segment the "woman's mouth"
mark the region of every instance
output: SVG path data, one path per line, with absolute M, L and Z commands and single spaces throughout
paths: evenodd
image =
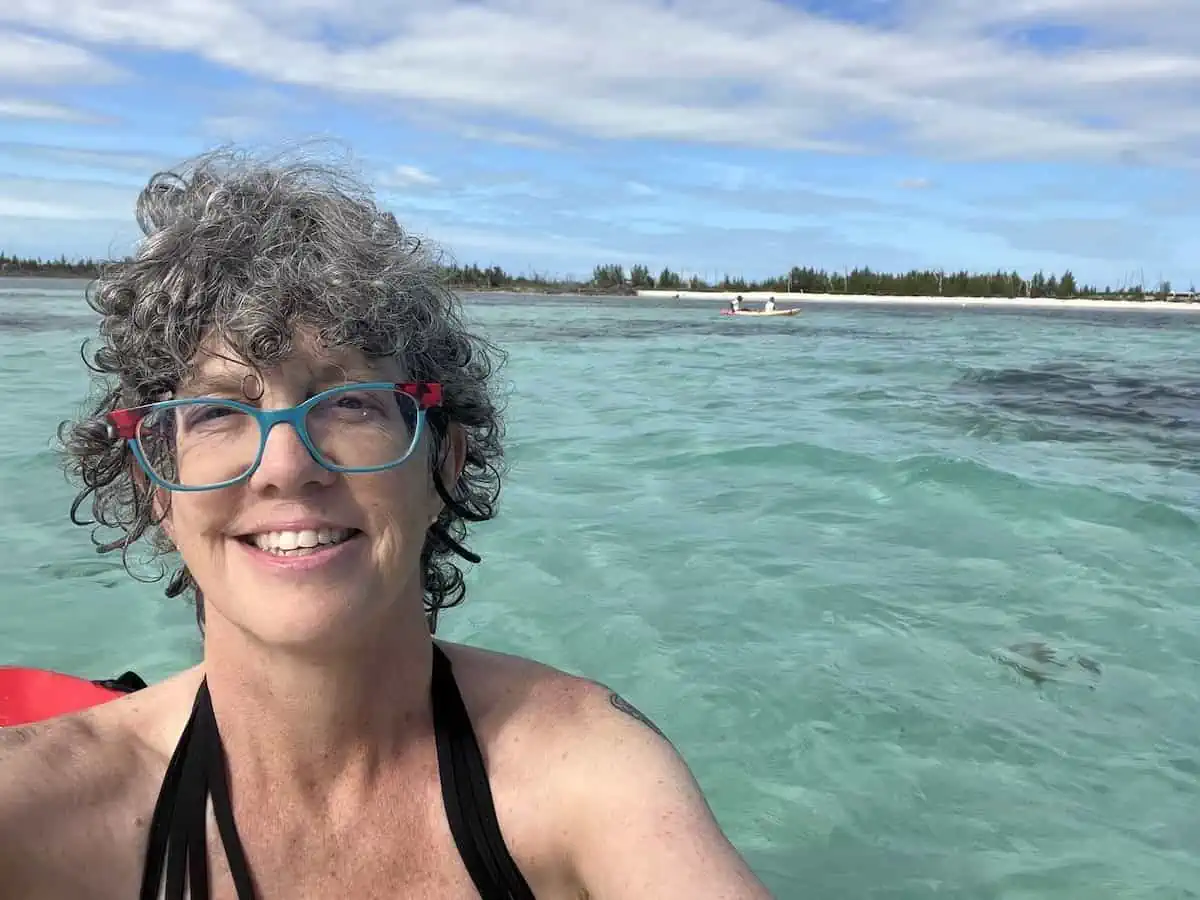
M 346 528 L 322 528 L 314 530 L 264 532 L 240 536 L 238 539 L 244 543 L 275 556 L 286 557 L 298 557 L 311 555 L 343 543 L 361 533 L 358 529 Z

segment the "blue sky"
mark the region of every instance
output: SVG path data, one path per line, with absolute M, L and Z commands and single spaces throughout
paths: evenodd
M 0 6 L 0 251 L 43 256 L 125 253 L 137 238 L 132 209 L 137 190 L 152 172 L 227 141 L 272 149 L 317 137 L 355 161 L 400 219 L 464 261 L 560 275 L 585 275 L 599 262 L 643 263 L 706 275 L 764 276 L 796 266 L 1063 271 L 1100 284 L 1200 284 L 1200 6 L 1193 0 L 297 0 L 8 0 Z

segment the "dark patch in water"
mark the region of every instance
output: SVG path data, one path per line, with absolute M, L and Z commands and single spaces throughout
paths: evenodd
M 974 386 L 991 394 L 994 403 L 1036 415 L 1063 415 L 1109 422 L 1116 421 L 1150 425 L 1169 430 L 1200 429 L 1200 379 L 1185 379 L 1168 382 L 1119 372 L 1104 372 L 1073 363 L 1055 363 L 1028 369 L 971 370 L 960 381 L 960 385 Z
M 1039 686 L 1047 682 L 1061 682 L 1080 683 L 1081 674 L 1086 687 L 1094 689 L 1096 680 L 1101 677 L 1101 667 L 1095 660 L 1087 656 L 1066 654 L 1041 641 L 1030 641 L 1011 645 L 992 654 L 996 661 L 1012 669 Z
M 954 385 L 962 398 L 959 406 L 974 419 L 973 430 L 1006 433 L 1020 440 L 1078 443 L 1107 443 L 1115 430 L 1148 444 L 1145 460 L 1152 464 L 1200 472 L 1200 379 L 1192 376 L 1167 380 L 1108 368 L 1101 364 L 1090 366 L 1074 362 L 1050 363 L 1030 368 L 973 369 L 969 371 Z
M 594 319 L 551 325 L 540 323 L 505 323 L 496 329 L 502 333 L 502 340 L 532 343 L 577 343 L 585 341 L 614 340 L 647 340 L 664 337 L 712 336 L 724 339 L 758 340 L 765 334 L 786 334 L 793 331 L 811 336 L 811 332 L 785 318 L 774 322 L 728 323 L 721 321 L 714 314 L 713 321 L 697 321 L 693 319 L 672 320 L 633 318 L 620 321 L 610 319 L 598 320 Z
M 70 316 L 24 313 L 0 312 L 0 333 L 43 333 L 68 330 L 74 330 L 95 325 L 95 319 L 75 316 Z

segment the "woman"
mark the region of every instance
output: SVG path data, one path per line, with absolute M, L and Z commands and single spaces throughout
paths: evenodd
M 110 380 L 93 413 L 63 430 L 68 457 L 99 522 L 123 530 L 112 551 L 145 539 L 183 560 L 166 592 L 193 595 L 204 634 L 204 661 L 194 669 L 84 712 L 0 733 L 0 878 L 6 898 L 197 898 L 444 897 L 755 898 L 768 896 L 718 828 L 684 762 L 647 719 L 604 687 L 519 658 L 432 640 L 438 612 L 462 600 L 466 524 L 492 518 L 499 486 L 501 421 L 492 392 L 490 347 L 464 329 L 454 295 L 440 286 L 433 258 L 347 175 L 314 165 L 260 162 L 226 152 L 202 158 L 179 175 L 157 175 L 139 197 L 137 219 L 146 236 L 134 258 L 107 267 L 90 295 L 102 321 L 93 366 Z

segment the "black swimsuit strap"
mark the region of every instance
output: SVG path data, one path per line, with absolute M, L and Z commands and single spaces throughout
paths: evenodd
M 206 833 L 207 802 L 211 797 L 214 815 L 239 900 L 255 900 L 256 894 L 247 858 L 234 821 L 225 756 L 206 680 L 202 680 L 190 715 L 166 771 L 150 825 L 139 900 L 157 900 L 166 877 L 164 900 L 205 900 L 210 896 Z M 437 756 L 445 810 L 455 845 L 482 900 L 534 900 L 534 895 L 508 851 L 495 812 L 483 756 L 446 654 L 434 643 L 431 694 Z
M 483 900 L 534 900 L 534 895 L 508 850 L 497 819 L 483 756 L 471 724 L 468 712 L 454 677 L 449 659 L 435 642 L 433 649 L 432 708 L 443 801 L 450 829 L 464 864 Z
M 172 849 L 172 834 L 178 834 L 176 813 L 183 775 L 184 763 L 193 740 L 195 721 L 195 708 L 199 701 L 199 695 L 167 767 L 151 820 L 143 870 L 143 877 L 139 895 L 140 900 L 157 900 L 162 881 L 164 866 Z
M 234 824 L 225 757 L 206 680 L 202 680 L 191 714 L 168 766 L 151 822 L 139 900 L 158 900 L 165 868 L 165 900 L 205 900 L 209 895 L 206 825 L 208 798 L 212 798 L 213 810 L 239 900 L 255 900 L 255 893 L 244 850 Z
M 212 800 L 214 817 L 225 853 L 238 900 L 254 900 L 256 895 L 246 854 L 235 824 L 229 787 L 227 762 L 206 683 L 202 686 L 203 696 L 200 711 L 204 727 L 203 734 L 207 741 L 207 747 L 204 752 L 206 757 L 209 792 Z M 192 896 L 207 897 L 206 893 Z

